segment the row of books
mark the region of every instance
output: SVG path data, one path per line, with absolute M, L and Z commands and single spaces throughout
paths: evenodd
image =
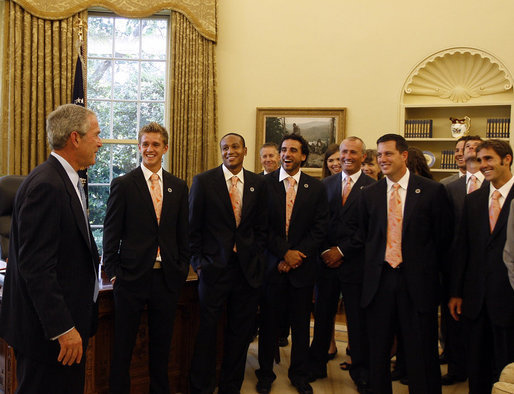
M 509 138 L 510 134 L 510 118 L 490 118 L 492 119 L 487 119 L 486 136 L 488 138 Z
M 432 134 L 433 122 L 430 118 L 425 120 L 405 120 L 405 127 L 404 136 L 407 138 L 432 138 Z
M 442 150 L 441 153 L 441 161 L 440 168 L 443 169 L 458 169 L 457 164 L 455 161 L 454 156 L 455 151 L 453 150 Z

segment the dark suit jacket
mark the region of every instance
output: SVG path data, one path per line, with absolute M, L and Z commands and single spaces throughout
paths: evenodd
M 364 251 L 362 247 L 355 248 L 349 241 L 354 232 L 357 228 L 358 220 L 358 207 L 359 195 L 365 187 L 376 182 L 376 181 L 362 172 L 357 181 L 353 186 L 344 206 L 342 206 L 342 176 L 340 173 L 328 177 L 322 180 L 327 192 L 330 216 L 326 240 L 324 245 L 321 249 L 322 252 L 333 246 L 338 246 L 344 256 L 342 265 L 337 268 L 338 275 L 343 282 L 354 283 L 362 283 L 363 263 Z M 330 275 L 334 269 L 327 267 L 321 260 L 320 269 L 320 275 Z
M 274 172 L 265 176 L 268 189 L 268 199 L 269 229 L 267 279 L 271 282 L 277 280 L 281 275 L 276 268 L 288 250 L 299 250 L 307 256 L 300 267 L 292 270 L 287 274 L 290 283 L 295 287 L 311 286 L 315 283 L 317 263 L 320 250 L 326 236 L 329 216 L 327 195 L 323 184 L 318 180 L 302 172 L 299 181 L 294 205 L 290 221 L 288 238 L 285 233 L 286 193 L 283 182 L 279 182 L 280 168 Z
M 451 296 L 463 298 L 463 315 L 471 319 L 476 318 L 484 305 L 484 303 L 494 324 L 501 326 L 514 326 L 514 292 L 509 282 L 507 269 L 503 261 L 503 250 L 506 240 L 506 228 L 510 204 L 514 196 L 514 186 L 510 191 L 505 201 L 492 234 L 489 227 L 489 187 L 478 190 L 466 196 L 463 209 L 462 226 L 459 232 L 459 245 L 461 245 L 461 252 L 455 262 L 452 283 Z
M 236 227 L 235 218 L 222 168 L 219 166 L 194 177 L 189 199 L 190 215 L 190 243 L 192 255 L 191 264 L 195 270 L 201 269 L 201 275 L 209 282 L 214 282 L 223 268 L 227 266 L 233 254 L 233 248 L 236 243 L 239 264 L 250 286 L 257 288 L 262 284 L 265 266 L 264 253 L 266 242 L 267 216 L 266 205 L 266 191 L 263 177 L 252 172 L 244 170 L 244 184 L 242 200 L 242 211 L 240 225 Z
M 430 311 L 439 304 L 439 264 L 446 259 L 452 231 L 452 213 L 445 188 L 440 183 L 415 175 L 411 171 L 407 190 L 403 218 L 402 245 L 403 269 L 410 295 L 416 309 L 420 311 Z M 387 238 L 387 183 L 385 178 L 366 188 L 366 193 L 361 193 L 360 216 L 361 225 L 357 236 L 365 245 L 365 261 L 362 306 L 365 307 L 372 302 L 379 285 L 383 268 Z
M 460 221 L 464 204 L 464 200 L 467 193 L 466 176 L 463 176 L 458 179 L 452 182 L 445 185 L 447 189 L 455 214 L 455 222 L 458 224 Z M 481 188 L 486 187 L 489 191 L 489 182 L 485 180 L 481 183 Z
M 9 258 L 3 294 L 0 324 L 0 335 L 13 347 L 27 356 L 45 362 L 56 363 L 60 347 L 58 341 L 50 340 L 75 326 L 82 338 L 85 347 L 96 323 L 97 313 L 93 301 L 94 285 L 99 259 L 93 236 L 85 221 L 79 198 L 64 169 L 55 157 L 50 156 L 48 160 L 34 169 L 20 187 L 16 195 L 11 232 Z
M 151 274 L 157 253 L 157 248 L 160 247 L 162 268 L 167 286 L 171 289 L 178 289 L 183 283 L 187 275 L 190 255 L 188 241 L 188 190 L 185 182 L 163 170 L 163 199 L 160 223 L 158 223 L 149 189 L 140 166 L 127 174 L 112 181 L 104 224 L 103 247 L 103 264 L 109 278 L 116 276 L 116 280 L 152 284 L 147 277 Z

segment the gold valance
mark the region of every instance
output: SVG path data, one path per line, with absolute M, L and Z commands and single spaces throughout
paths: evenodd
M 182 13 L 193 25 L 202 36 L 216 43 L 216 0 L 101 0 L 12 0 L 36 17 L 47 19 L 54 20 L 67 18 L 92 6 L 99 6 L 113 11 L 120 16 L 129 17 L 144 17 L 149 16 L 163 9 L 168 9 Z

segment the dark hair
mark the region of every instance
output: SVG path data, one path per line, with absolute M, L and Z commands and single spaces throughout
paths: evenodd
M 415 147 L 409 147 L 408 149 L 407 166 L 409 170 L 415 174 L 422 176 L 426 178 L 433 179 L 433 175 L 431 173 L 429 168 L 425 157 L 423 153 L 419 148 Z
M 284 135 L 280 143 L 280 147 L 279 152 L 281 151 L 282 145 L 285 140 L 290 140 L 288 139 L 294 140 L 300 142 L 302 150 L 302 154 L 306 155 L 305 156 L 305 160 L 301 162 L 301 166 L 303 166 L 307 161 L 309 154 L 309 147 L 308 143 L 301 135 L 297 134 L 287 134 L 285 135 Z
M 481 144 L 477 146 L 476 151 L 477 155 L 481 149 L 490 149 L 494 150 L 496 154 L 498 154 L 503 161 L 507 155 L 511 155 L 511 162 L 509 168 L 512 166 L 513 151 L 511 145 L 506 142 L 501 140 L 495 139 L 491 139 L 482 142 Z
M 379 166 L 378 166 L 377 151 L 378 150 L 372 149 L 366 149 L 365 153 L 366 155 L 365 159 L 363 160 L 362 164 L 373 164 L 374 161 L 376 163 L 379 168 L 379 171 L 376 178 L 380 179 L 384 176 L 383 175 Z
M 276 143 L 272 142 L 266 142 L 260 147 L 259 152 L 259 153 L 261 152 L 263 148 L 270 147 L 275 148 L 277 151 L 278 153 L 278 145 Z
M 230 136 L 234 136 L 238 137 L 242 140 L 243 148 L 247 145 L 245 145 L 245 140 L 243 136 L 239 134 L 232 132 L 225 134 L 220 140 L 220 145 L 221 147 L 221 142 L 225 137 Z
M 404 137 L 398 134 L 389 133 L 382 136 L 377 140 L 377 144 L 386 142 L 391 141 L 395 141 L 396 145 L 396 149 L 401 153 L 406 151 L 408 150 L 408 146 L 407 142 Z
M 462 141 L 466 142 L 468 140 L 468 136 L 462 136 L 456 141 L 455 145 L 456 145 L 460 142 Z
M 142 127 L 138 134 L 138 144 L 141 144 L 141 141 L 143 134 L 150 133 L 157 133 L 161 135 L 163 143 L 166 147 L 168 144 L 168 139 L 169 139 L 167 130 L 161 125 L 159 123 L 155 122 L 150 122 L 150 123 Z
M 323 162 L 322 171 L 322 179 L 327 177 L 331 175 L 330 171 L 328 168 L 327 162 L 329 157 L 335 153 L 339 151 L 339 145 L 337 144 L 330 144 L 327 148 L 324 158 Z
M 465 139 L 465 142 L 470 141 L 479 141 L 483 142 L 483 139 L 478 135 L 467 135 L 469 136 L 460 137 Z

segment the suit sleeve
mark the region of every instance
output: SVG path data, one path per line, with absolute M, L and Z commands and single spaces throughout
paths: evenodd
M 75 324 L 65 301 L 65 295 L 59 283 L 56 269 L 58 262 L 59 251 L 61 247 L 59 234 L 67 229 L 61 228 L 62 214 L 69 200 L 63 191 L 48 183 L 40 183 L 29 189 L 26 197 L 21 203 L 18 214 L 19 251 L 18 264 L 20 274 L 25 282 L 29 295 L 43 328 L 44 333 L 47 339 L 53 338 L 72 328 Z M 65 223 L 70 226 L 76 223 Z
M 103 240 L 103 265 L 109 279 L 117 275 L 117 271 L 120 264 L 120 257 L 119 250 L 122 237 L 124 219 L 126 207 L 125 192 L 123 184 L 118 177 L 112 181 L 109 195 L 104 223 Z
M 514 204 L 514 200 L 511 201 L 509 214 L 507 226 L 506 238 L 506 242 L 505 247 L 503 253 L 503 259 L 508 271 L 509 280 L 512 288 L 514 289 L 514 214 L 513 210 Z
M 465 198 L 464 205 L 460 221 L 457 226 L 456 237 L 453 244 L 454 246 L 450 252 L 450 285 L 450 297 L 457 297 L 462 298 L 464 277 L 469 257 L 468 256 L 468 249 L 469 251 L 467 230 L 468 224 L 468 208 L 469 202 L 468 198 Z
M 196 175 L 193 180 L 189 197 L 189 242 L 191 254 L 191 265 L 196 272 L 200 268 L 201 270 L 202 249 L 203 231 L 203 227 L 205 211 L 205 196 L 201 179 Z
M 177 240 L 178 244 L 180 265 L 181 265 L 186 273 L 190 262 L 190 258 L 189 233 L 189 216 L 188 193 L 188 188 L 186 184 L 184 186 L 184 191 L 180 203 L 180 207 L 178 215 L 177 224 Z
M 436 225 L 434 232 L 437 237 L 437 249 L 439 253 L 439 258 L 441 271 L 444 273 L 448 272 L 452 261 L 451 248 L 454 236 L 454 213 L 446 188 L 442 185 L 438 185 L 437 198 L 433 203 L 435 217 L 437 218 Z

